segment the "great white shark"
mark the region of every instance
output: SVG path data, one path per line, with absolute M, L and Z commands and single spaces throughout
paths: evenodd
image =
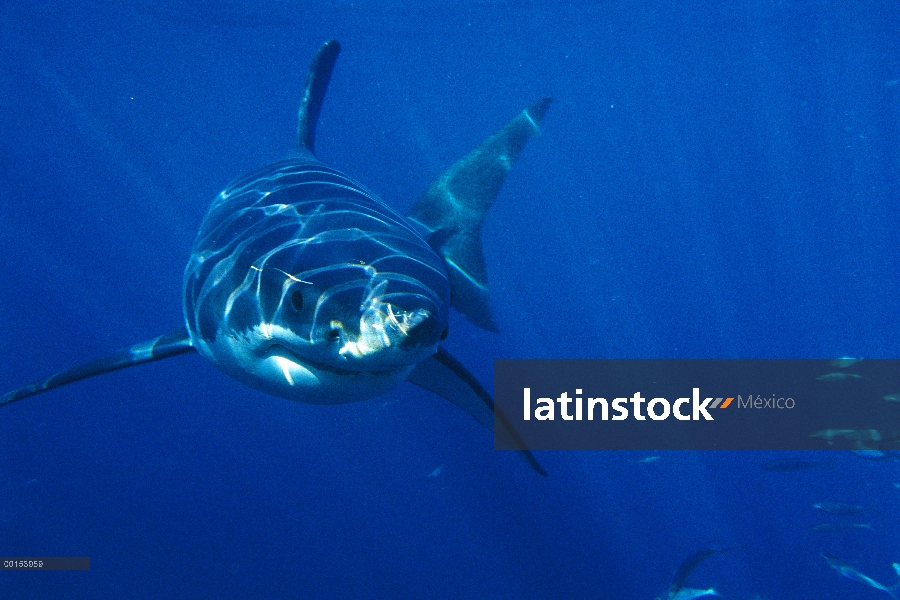
M 511 167 L 530 136 L 537 132 L 551 99 L 537 101 L 439 177 L 404 217 L 364 186 L 316 159 L 314 148 L 317 120 L 341 45 L 333 39 L 322 46 L 313 59 L 298 114 L 297 146 L 286 158 L 235 180 L 215 198 L 201 225 L 184 274 L 184 328 L 65 371 L 0 396 L 2 406 L 66 384 L 111 371 L 195 351 L 244 384 L 273 395 L 305 403 L 336 404 L 359 401 L 382 395 L 406 380 L 453 402 L 491 430 L 495 420 L 519 440 L 482 385 L 439 344 L 446 337 L 451 305 L 480 328 L 497 330 L 488 303 L 487 279 L 480 238 L 482 223 Z M 537 473 L 546 474 L 520 441 L 520 450 Z

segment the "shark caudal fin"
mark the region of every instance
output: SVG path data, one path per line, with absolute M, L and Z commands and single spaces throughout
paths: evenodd
M 335 40 L 328 40 L 319 50 L 314 57 L 310 66 L 305 88 L 298 112 L 298 121 L 297 144 L 298 149 L 304 149 L 314 155 L 315 132 L 325 95 L 337 57 L 340 51 L 340 44 Z
M 102 374 L 136 365 L 155 361 L 193 351 L 188 332 L 183 328 L 176 331 L 149 341 L 137 344 L 102 358 L 65 370 L 45 379 L 7 393 L 0 397 L 0 406 L 6 405 L 57 387 Z
M 455 164 L 436 181 L 412 208 L 407 216 L 421 227 L 423 234 L 433 248 L 444 257 L 449 275 L 454 306 L 473 323 L 487 330 L 497 330 L 489 308 L 487 281 L 480 234 L 485 215 L 493 203 L 513 163 L 531 136 L 539 131 L 539 126 L 551 102 L 551 98 L 544 98 L 523 111 L 501 130 Z
M 419 363 L 406 380 L 432 392 L 450 401 L 466 412 L 489 430 L 493 432 L 495 420 L 506 430 L 510 438 L 516 442 L 518 450 L 533 469 L 542 476 L 548 475 L 527 448 L 506 417 L 495 406 L 491 396 L 468 370 L 444 349 L 439 348 L 436 354 Z

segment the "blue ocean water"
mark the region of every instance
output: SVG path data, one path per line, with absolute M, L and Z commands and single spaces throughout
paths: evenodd
M 484 228 L 485 250 L 499 335 L 483 332 L 456 315 L 446 347 L 490 388 L 493 358 L 734 357 L 900 357 L 897 293 L 900 288 L 900 16 L 896 2 L 434 2 L 396 3 L 241 1 L 171 3 L 155 0 L 108 3 L 10 1 L 0 11 L 0 391 L 173 329 L 181 324 L 181 276 L 198 226 L 211 200 L 232 178 L 282 157 L 293 142 L 297 104 L 310 58 L 321 43 L 334 36 L 343 46 L 318 128 L 317 154 L 405 211 L 443 170 L 538 97 L 555 97 L 541 133 L 522 154 Z M 819 554 L 832 553 L 888 587 L 898 582 L 890 563 L 900 561 L 900 467 L 894 460 L 872 461 L 847 453 L 539 452 L 549 478 L 538 478 L 515 454 L 494 452 L 490 435 L 452 404 L 406 384 L 378 400 L 332 407 L 302 405 L 264 395 L 227 378 L 198 356 L 189 355 L 96 378 L 3 408 L 0 417 L 0 556 L 91 556 L 88 572 L 0 573 L 4 598 L 651 598 L 664 595 L 680 562 L 701 548 L 732 549 L 706 559 L 688 582 L 737 599 L 884 598 L 886 593 L 839 576 Z M 761 464 L 787 457 L 824 462 L 815 468 L 787 472 L 762 470 Z M 828 501 L 861 505 L 859 516 L 827 515 L 811 505 Z M 812 531 L 833 522 L 866 525 L 835 532 Z

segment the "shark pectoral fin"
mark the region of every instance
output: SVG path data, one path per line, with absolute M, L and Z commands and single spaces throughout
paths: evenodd
M 486 273 L 480 237 L 482 225 L 487 212 L 493 203 L 512 165 L 530 137 L 539 131 L 539 127 L 552 99 L 546 98 L 535 103 L 512 120 L 501 130 L 455 164 L 436 181 L 406 215 L 421 227 L 421 231 L 432 247 L 445 258 L 450 276 L 453 305 L 473 323 L 485 329 L 497 331 L 489 309 Z
M 187 330 L 181 329 L 146 342 L 140 343 L 107 356 L 60 372 L 50 377 L 0 396 L 0 406 L 12 403 L 48 390 L 91 377 L 127 367 L 154 361 L 189 352 L 194 351 Z
M 455 404 L 492 432 L 494 427 L 495 407 L 490 395 L 467 369 L 446 351 L 439 348 L 436 354 L 419 363 L 406 380 L 432 392 Z M 532 468 L 543 477 L 547 474 L 524 444 L 503 414 L 498 412 L 497 419 L 517 445 L 519 451 Z
M 492 398 L 476 379 L 454 358 L 446 351 L 440 348 L 436 354 L 419 363 L 408 376 L 407 381 L 432 392 L 452 402 L 488 429 L 493 432 L 494 419 Z

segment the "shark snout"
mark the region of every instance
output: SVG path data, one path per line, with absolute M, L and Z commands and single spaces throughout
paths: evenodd
M 439 336 L 437 318 L 426 309 L 403 310 L 389 303 L 378 303 L 365 309 L 353 323 L 348 324 L 339 320 L 332 320 L 324 333 L 324 341 L 329 344 L 339 357 L 351 361 L 355 359 L 388 363 L 409 363 L 409 352 L 425 346 L 436 346 Z

